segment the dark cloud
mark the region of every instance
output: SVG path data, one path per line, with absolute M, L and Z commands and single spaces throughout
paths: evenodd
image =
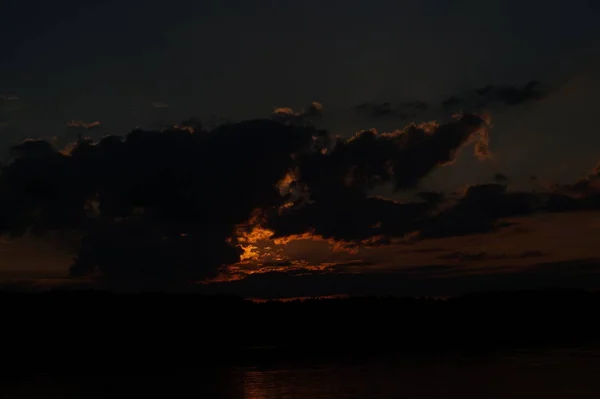
M 475 110 L 480 108 L 499 104 L 507 106 L 516 106 L 525 103 L 542 99 L 548 96 L 549 92 L 539 81 L 533 80 L 522 86 L 498 85 L 489 85 L 469 91 L 460 95 L 454 95 L 449 97 L 442 101 L 441 105 L 446 108 Z
M 581 178 L 572 184 L 556 185 L 553 187 L 554 191 L 571 195 L 578 198 L 591 197 L 598 195 L 600 192 L 600 165 L 594 168 L 588 175 Z
M 337 197 L 333 191 L 342 192 L 346 195 L 363 195 L 366 190 L 382 184 L 392 182 L 395 190 L 402 190 L 417 187 L 420 180 L 436 168 L 453 162 L 459 150 L 469 143 L 476 143 L 476 156 L 480 155 L 477 144 L 487 143 L 488 122 L 479 115 L 465 114 L 457 116 L 449 122 L 442 124 L 431 123 L 413 124 L 392 133 L 378 133 L 374 130 L 363 131 L 346 140 L 338 139 L 332 148 L 324 148 L 299 159 L 298 164 L 299 181 L 309 186 L 314 200 L 319 201 L 319 196 Z
M 65 124 L 65 129 L 63 134 L 57 136 L 55 144 L 64 147 L 72 145 L 75 141 L 94 134 L 100 133 L 103 129 L 100 121 L 86 122 L 82 120 L 71 120 Z
M 419 192 L 417 193 L 417 197 L 428 203 L 437 204 L 439 204 L 445 201 L 446 201 L 446 197 L 444 193 L 440 192 L 427 191 L 423 192 Z
M 416 117 L 418 113 L 421 113 L 427 110 L 429 106 L 427 103 L 419 101 L 412 101 L 398 104 L 399 105 L 393 105 L 389 102 L 377 103 L 368 102 L 362 103 L 354 107 L 354 110 L 358 113 L 373 118 L 378 118 L 389 117 L 404 120 Z
M 545 256 L 548 254 L 546 253 L 541 251 L 531 250 L 529 251 L 525 251 L 520 254 L 521 255 L 516 256 L 521 259 L 524 258 L 538 257 Z
M 0 102 L 6 102 L 19 100 L 18 96 L 5 94 L 0 94 Z
M 549 89 L 545 87 L 538 81 L 533 80 L 522 86 L 500 85 L 489 85 L 450 96 L 440 102 L 442 109 L 456 111 L 467 111 L 472 112 L 492 105 L 516 106 L 529 102 L 543 99 L 549 95 Z M 359 115 L 366 116 L 375 119 L 387 118 L 392 119 L 407 120 L 415 117 L 431 108 L 431 104 L 421 101 L 408 101 L 400 103 L 380 102 L 364 102 L 352 108 Z
M 482 251 L 474 253 L 470 253 L 459 251 L 455 251 L 438 257 L 438 259 L 449 260 L 454 260 L 462 262 L 467 262 L 489 260 L 499 260 L 520 259 L 546 256 L 546 253 L 539 251 L 527 251 L 514 255 L 507 254 L 505 253 L 493 254 L 486 251 Z
M 251 298 L 274 298 L 311 297 L 335 295 L 363 296 L 367 295 L 388 296 L 452 296 L 476 292 L 493 291 L 543 289 L 559 287 L 596 290 L 600 289 L 600 258 L 586 258 L 566 261 L 536 263 L 519 269 L 509 271 L 502 267 L 495 268 L 485 267 L 485 273 L 476 272 L 459 264 L 399 267 L 396 272 L 388 273 L 343 273 L 343 263 L 339 272 L 330 273 L 295 270 L 252 274 L 242 280 L 195 285 L 193 289 L 204 294 L 231 294 Z M 38 281 L 16 280 L 0 283 L 0 289 L 4 291 L 45 291 L 51 287 L 88 290 L 94 286 L 109 290 L 132 290 L 130 285 L 124 286 L 118 281 L 104 281 L 91 285 L 88 280 L 74 280 Z M 372 265 L 364 264 L 367 268 Z
M 494 182 L 498 184 L 506 184 L 508 181 L 508 177 L 505 175 L 501 173 L 495 173 L 493 177 Z
M 571 212 L 575 211 L 582 210 L 582 203 L 581 199 L 578 199 L 568 195 L 560 193 L 549 193 L 544 206 L 544 210 L 551 212 Z
M 285 124 L 264 119 L 224 125 L 211 131 L 204 130 L 201 120 L 191 118 L 174 128 L 157 131 L 133 131 L 125 137 L 108 136 L 96 142 L 82 137 L 67 150 L 57 150 L 44 140 L 28 140 L 10 149 L 13 159 L 0 173 L 0 232 L 7 235 L 40 234 L 56 231 L 78 231 L 80 239 L 71 272 L 73 276 L 100 276 L 113 281 L 141 281 L 149 284 L 197 280 L 216 275 L 221 266 L 238 262 L 244 251 L 238 231 L 259 227 L 269 230 L 268 238 L 284 243 L 295 238 L 320 238 L 346 248 L 389 244 L 394 237 L 438 238 L 490 232 L 510 224 L 506 218 L 550 211 L 557 212 L 599 208 L 599 168 L 572 184 L 557 186 L 545 193 L 509 191 L 505 174 L 494 175 L 495 184 L 472 185 L 457 199 L 439 192 L 417 192 L 418 202 L 400 202 L 370 195 L 372 189 L 390 184 L 396 190 L 412 189 L 435 168 L 454 162 L 460 148 L 473 143 L 478 156 L 487 145 L 488 120 L 476 115 L 462 114 L 445 123 L 412 124 L 391 134 L 365 130 L 347 139 L 330 137 L 329 133 L 305 123 Z M 442 256 L 446 260 L 470 261 L 544 256 L 534 251 L 517 255 L 455 252 Z M 264 267 L 298 269 L 303 265 L 285 260 Z M 302 112 L 319 116 L 319 106 Z M 331 270 L 361 265 L 339 264 Z
M 600 210 L 600 166 L 596 166 L 590 173 L 570 184 L 557 184 L 552 186 L 550 192 L 545 194 L 547 199 L 545 209 L 554 212 L 563 212 L 583 210 Z
M 294 266 L 294 261 L 290 260 L 277 260 L 273 261 L 266 261 L 262 263 L 263 268 L 264 267 L 289 267 Z
M 353 260 L 354 261 L 349 261 L 341 263 L 337 263 L 331 266 L 334 268 L 355 267 L 357 266 L 359 267 L 370 266 L 375 266 L 376 264 L 377 263 L 371 261 Z
M 292 164 L 292 154 L 307 148 L 311 141 L 312 131 L 301 127 L 288 127 L 269 120 L 257 120 L 219 127 L 211 132 L 192 133 L 182 130 L 157 132 L 147 131 L 133 131 L 124 138 L 109 136 L 96 143 L 82 138 L 68 154 L 56 151 L 45 141 L 29 141 L 13 148 L 15 159 L 3 169 L 0 178 L 0 232 L 20 235 L 28 230 L 38 233 L 68 229 L 79 230 L 83 236 L 72 271 L 72 275 L 100 275 L 113 280 L 140 279 L 150 281 L 164 281 L 198 279 L 215 274 L 219 266 L 238 261 L 241 249 L 225 241 L 232 236 L 235 225 L 244 222 L 255 208 L 280 205 L 281 197 L 275 186 Z
M 243 252 L 235 236 L 240 227 L 262 223 L 273 232 L 273 238 L 284 240 L 300 235 L 313 234 L 345 246 L 386 244 L 393 237 L 414 231 L 442 199 L 437 195 L 424 195 L 422 202 L 402 203 L 368 195 L 369 189 L 390 183 L 398 190 L 412 188 L 435 168 L 452 162 L 461 148 L 470 143 L 487 142 L 487 121 L 476 115 L 464 114 L 440 125 L 435 123 L 413 124 L 393 133 L 361 132 L 348 139 L 333 139 L 327 132 L 303 123 L 288 125 L 274 121 L 258 120 L 224 125 L 208 133 L 197 120 L 184 121 L 178 128 L 158 131 L 133 131 L 125 137 L 109 136 L 95 142 L 80 135 L 78 141 L 68 149 L 57 151 L 46 140 L 27 141 L 12 148 L 13 161 L 3 169 L 0 178 L 0 232 L 17 235 L 30 231 L 37 235 L 53 231 L 76 230 L 82 235 L 71 271 L 72 276 L 96 275 L 115 280 L 176 281 L 195 280 L 214 275 L 220 266 L 237 262 Z M 321 116 L 322 106 L 314 102 L 301 115 Z M 87 129 L 96 125 L 75 121 L 70 126 Z
M 420 101 L 411 101 L 413 102 L 408 102 L 402 103 L 403 107 L 413 109 L 420 111 L 424 111 L 428 109 L 429 105 L 427 103 Z
M 204 125 L 203 121 L 199 118 L 195 117 L 190 117 L 180 122 L 178 125 L 174 126 L 174 128 L 183 130 L 187 130 L 193 133 L 205 131 Z
M 541 272 L 580 273 L 584 273 L 591 272 L 600 273 L 600 258 L 585 258 L 583 259 L 578 259 L 566 261 L 540 263 L 531 266 L 526 270 L 534 272 Z
M 449 249 L 441 248 L 425 248 L 421 249 L 407 250 L 401 250 L 397 252 L 399 253 L 434 253 L 447 252 L 448 250 Z
M 366 295 L 421 296 L 449 296 L 475 292 L 513 290 L 527 290 L 559 287 L 598 290 L 600 286 L 600 261 L 596 259 L 581 259 L 581 260 L 539 263 L 516 271 L 509 272 L 502 268 L 491 269 L 487 268 L 485 273 L 474 273 L 457 265 L 437 265 L 400 268 L 395 273 L 316 273 L 305 275 L 293 273 L 277 272 L 262 274 L 254 274 L 243 280 L 206 286 L 207 292 L 228 293 L 257 298 L 277 298 L 334 295 L 362 296 Z
M 291 202 L 285 207 L 267 216 L 266 227 L 274 231 L 276 238 L 308 233 L 349 243 L 371 244 L 386 242 L 390 236 L 400 236 L 415 230 L 421 222 L 441 200 L 440 196 L 430 195 L 423 202 L 401 203 L 385 199 L 368 197 L 369 190 L 382 185 L 391 183 L 396 191 L 416 187 L 421 179 L 437 167 L 450 163 L 455 159 L 458 150 L 468 143 L 487 141 L 487 122 L 477 115 L 462 115 L 445 124 L 439 125 L 432 123 L 417 125 L 413 124 L 398 132 L 379 134 L 375 130 L 363 131 L 348 139 L 339 139 L 329 147 L 324 147 L 298 157 L 294 176 L 288 190 L 299 190 L 306 194 Z
M 29 140 L 11 148 L 13 161 L 2 169 L 0 176 L 0 228 L 3 233 L 17 235 L 30 231 L 37 235 L 52 231 L 75 230 L 81 233 L 77 256 L 71 269 L 72 275 L 99 275 L 115 280 L 179 281 L 214 276 L 220 266 L 237 262 L 243 252 L 236 237 L 240 227 L 251 229 L 259 226 L 273 233 L 269 237 L 283 243 L 297 237 L 317 237 L 347 248 L 388 244 L 392 238 L 408 234 L 419 239 L 446 237 L 490 232 L 509 224 L 507 218 L 549 211 L 557 212 L 598 208 L 598 168 L 571 185 L 556 186 L 548 193 L 508 191 L 506 175 L 495 174 L 496 183 L 469 186 L 461 197 L 454 199 L 438 192 L 417 192 L 418 202 L 399 202 L 369 195 L 372 189 L 389 184 L 396 190 L 412 189 L 435 168 L 453 162 L 459 150 L 468 144 L 487 146 L 487 120 L 477 115 L 463 114 L 444 124 L 412 124 L 399 131 L 380 134 L 373 130 L 363 131 L 348 139 L 332 138 L 327 132 L 304 124 L 285 125 L 274 121 L 260 120 L 224 125 L 210 132 L 203 129 L 199 120 L 184 121 L 175 129 L 159 131 L 134 131 L 125 137 L 109 136 L 97 142 L 82 138 L 67 151 L 57 151 L 45 140 Z M 508 259 L 515 256 L 484 253 L 455 253 L 444 255 L 446 260 Z M 543 256 L 532 251 L 519 257 Z M 319 114 L 314 110 L 305 113 Z
M 324 109 L 321 103 L 316 102 L 312 102 L 307 108 L 306 110 L 303 110 L 302 114 L 306 117 L 319 117 L 323 116 Z
M 27 140 L 10 148 L 10 152 L 13 157 L 22 157 L 39 158 L 52 157 L 55 151 L 51 144 L 44 140 Z
M 419 238 L 437 238 L 489 232 L 508 224 L 501 219 L 517 216 L 530 215 L 538 211 L 542 205 L 542 198 L 534 193 L 508 191 L 506 185 L 500 184 L 483 184 L 468 187 L 463 196 L 453 205 L 443 210 L 426 221 L 421 228 L 419 234 Z
M 567 212 L 600 210 L 600 167 L 596 167 L 586 176 L 571 184 L 553 185 L 549 191 L 543 192 L 510 191 L 507 187 L 508 177 L 499 173 L 493 176 L 495 183 L 475 185 L 468 187 L 462 197 L 452 204 L 446 204 L 440 212 L 425 220 L 420 229 L 418 237 L 422 238 L 447 237 L 491 232 L 511 224 L 504 219 L 513 217 L 530 215 L 547 212 Z M 535 175 L 530 178 L 535 181 Z
M 418 226 L 418 221 L 426 216 L 431 207 L 425 203 L 400 203 L 390 200 L 378 198 L 349 198 L 348 201 L 332 202 L 323 201 L 292 208 L 284 209 L 270 215 L 265 225 L 269 229 L 275 232 L 274 238 L 281 238 L 293 236 L 301 236 L 306 233 L 340 242 L 342 246 L 351 247 L 359 245 L 374 245 L 387 243 L 390 236 L 400 236 L 415 230 Z
M 442 101 L 441 105 L 444 107 L 455 107 L 460 105 L 461 103 L 461 99 L 455 96 L 451 96 L 449 97 L 443 101 Z
M 402 275 L 413 277 L 421 276 L 434 277 L 439 277 L 448 276 L 456 273 L 460 273 L 461 269 L 455 265 L 443 265 L 434 264 L 430 265 L 418 266 L 403 267 L 397 272 Z
M 546 212 L 550 213 L 600 210 L 600 167 L 596 167 L 586 176 L 571 184 L 553 185 L 549 191 L 543 192 L 510 191 L 507 187 L 508 177 L 502 174 L 493 175 L 495 183 L 469 186 L 461 197 L 453 203 L 445 202 L 441 207 L 441 211 L 423 220 L 417 236 L 421 239 L 447 237 L 484 233 L 493 231 L 511 224 L 505 219 L 513 217 L 533 215 Z M 535 175 L 530 178 L 535 181 Z

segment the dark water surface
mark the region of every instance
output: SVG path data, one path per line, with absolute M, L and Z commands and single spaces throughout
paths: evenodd
M 217 370 L 195 369 L 178 369 L 175 364 L 168 372 L 147 372 L 113 373 L 107 363 L 105 372 L 100 371 L 88 372 L 84 369 L 69 373 L 38 373 L 3 376 L 0 385 L 0 399 L 21 398 L 174 398 L 288 399 L 413 398 L 506 398 L 521 399 L 544 398 L 548 399 L 563 398 L 575 399 L 600 398 L 600 349 L 559 349 L 539 351 L 515 351 L 485 355 L 404 356 L 398 355 L 364 361 L 322 362 L 285 365 L 221 367 Z

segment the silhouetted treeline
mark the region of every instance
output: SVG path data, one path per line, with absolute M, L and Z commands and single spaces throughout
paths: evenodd
M 2 329 L 4 367 L 66 367 L 70 368 L 91 367 L 111 368 L 148 366 L 155 367 L 187 367 L 235 362 L 284 361 L 313 361 L 320 358 L 340 358 L 401 352 L 451 350 L 482 350 L 545 345 L 589 345 L 598 342 L 600 326 L 595 317 L 600 306 L 600 293 L 550 290 L 549 291 L 476 294 L 450 299 L 378 298 L 320 299 L 302 301 L 257 303 L 233 297 L 155 294 L 128 295 L 99 292 L 55 292 L 34 294 L 0 293 L 4 305 Z

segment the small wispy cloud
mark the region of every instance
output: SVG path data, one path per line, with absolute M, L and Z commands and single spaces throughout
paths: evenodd
M 153 102 L 151 103 L 154 108 L 169 108 L 169 104 L 168 104 L 164 102 Z
M 441 103 L 442 107 L 447 108 L 461 108 L 476 109 L 499 104 L 511 107 L 521 105 L 525 103 L 541 100 L 550 95 L 549 89 L 536 80 L 533 80 L 522 86 L 500 85 L 487 85 L 461 94 L 448 97 Z
M 81 120 L 73 120 L 69 122 L 67 122 L 66 126 L 69 127 L 79 128 L 92 129 L 97 128 L 101 126 L 101 123 L 98 121 L 87 123 Z
M 272 114 L 272 119 L 286 124 L 293 123 L 301 123 L 307 118 L 318 118 L 323 116 L 324 112 L 324 108 L 322 104 L 318 102 L 314 101 L 311 104 L 300 112 L 295 112 L 292 108 L 286 107 L 274 107 Z

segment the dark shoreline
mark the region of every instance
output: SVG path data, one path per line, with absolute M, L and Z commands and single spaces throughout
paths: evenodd
M 401 355 L 408 356 L 458 352 L 478 354 L 520 349 L 592 346 L 600 345 L 600 324 L 596 320 L 600 302 L 600 293 L 569 290 L 548 290 L 477 294 L 443 300 L 423 298 L 377 298 L 319 299 L 302 301 L 257 303 L 234 297 L 154 294 L 129 295 L 90 291 L 56 292 L 32 294 L 0 293 L 4 311 L 2 335 L 5 343 L 3 350 L 4 368 L 8 370 L 146 369 L 167 368 L 196 368 L 239 365 L 360 361 L 362 359 Z

